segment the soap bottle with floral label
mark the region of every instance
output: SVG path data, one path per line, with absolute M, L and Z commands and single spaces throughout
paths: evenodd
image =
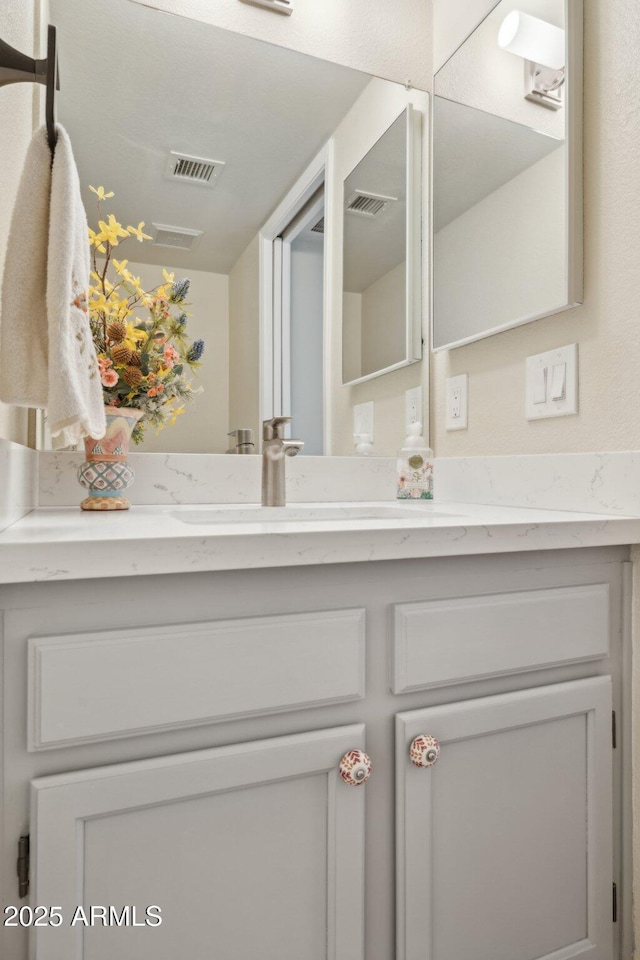
M 434 461 L 433 451 L 427 446 L 422 435 L 422 423 L 416 422 L 408 426 L 408 433 L 403 447 L 399 454 L 397 464 L 397 500 L 433 500 L 433 483 Z

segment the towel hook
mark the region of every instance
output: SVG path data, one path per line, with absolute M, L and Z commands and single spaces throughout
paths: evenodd
M 0 87 L 13 83 L 26 82 L 40 83 L 46 85 L 46 103 L 45 112 L 48 142 L 52 153 L 57 139 L 55 124 L 55 91 L 60 89 L 57 49 L 56 27 L 49 24 L 47 39 L 47 57 L 43 59 L 33 59 L 21 53 L 0 38 Z

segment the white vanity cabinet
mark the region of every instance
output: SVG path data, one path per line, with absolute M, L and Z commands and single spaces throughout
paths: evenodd
M 3 928 L 0 954 L 4 960 L 169 960 L 180 956 L 201 960 L 543 960 L 627 960 L 612 913 L 613 885 L 622 875 L 620 750 L 613 751 L 611 710 L 620 712 L 623 627 L 628 619 L 627 551 L 620 547 L 495 556 L 462 557 L 13 586 L 0 590 L 3 617 L 3 904 L 59 906 L 65 922 L 58 928 Z M 141 926 L 104 927 L 100 910 L 91 928 L 68 925 L 77 905 L 113 908 Z M 340 759 L 351 750 L 367 750 L 374 770 L 364 784 L 352 787 L 339 774 Z M 20 835 L 31 835 L 29 898 L 19 900 L 15 865 Z M 420 768 L 409 759 L 411 743 L 421 733 L 438 739 L 437 762 Z M 163 923 L 144 925 L 150 906 L 160 906 Z

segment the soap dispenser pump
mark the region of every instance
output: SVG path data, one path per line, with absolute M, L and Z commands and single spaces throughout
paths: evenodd
M 406 500 L 410 499 L 433 500 L 433 482 L 434 462 L 433 451 L 426 444 L 422 435 L 422 425 L 419 421 L 409 425 L 404 445 L 398 456 L 397 467 L 397 499 Z

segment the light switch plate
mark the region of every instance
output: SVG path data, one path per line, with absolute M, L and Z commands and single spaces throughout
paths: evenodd
M 526 419 L 533 420 L 578 414 L 578 344 L 570 344 L 526 359 Z M 557 381 L 558 371 L 553 369 L 565 364 L 564 396 L 553 400 L 553 395 L 557 390 Z M 545 369 L 546 399 L 540 403 L 536 394 L 536 383 L 540 382 L 540 369 Z
M 445 394 L 446 402 L 445 425 L 447 431 L 467 429 L 468 425 L 468 374 L 463 374 L 455 377 L 447 378 L 445 382 Z
M 423 423 L 422 390 L 422 386 L 417 386 L 405 392 L 405 428 L 416 422 Z

